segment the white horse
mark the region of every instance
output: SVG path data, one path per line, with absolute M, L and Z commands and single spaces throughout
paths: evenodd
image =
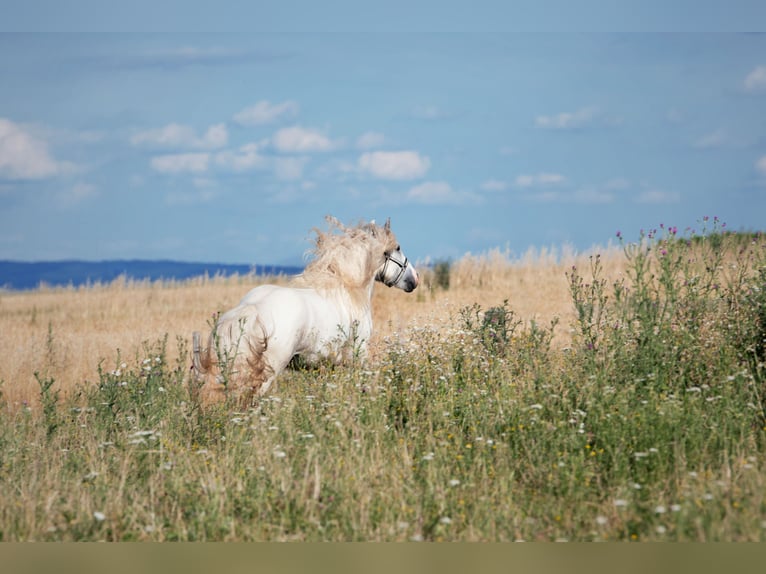
M 330 229 L 326 233 L 316 229 L 314 257 L 302 274 L 295 277 L 287 287 L 264 285 L 252 289 L 237 306 L 220 316 L 209 338 L 207 347 L 202 350 L 198 331 L 193 336 L 193 371 L 197 380 L 206 382 L 207 394 L 228 388 L 234 395 L 247 399 L 266 393 L 293 357 L 299 354 L 309 365 L 324 359 L 338 364 L 356 354 L 364 358 L 372 331 L 371 299 L 375 280 L 411 293 L 419 282 L 418 273 L 402 252 L 390 227 L 390 219 L 382 228 L 373 222 L 348 228 L 334 218 L 327 216 Z

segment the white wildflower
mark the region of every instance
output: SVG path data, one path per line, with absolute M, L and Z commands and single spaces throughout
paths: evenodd
M 96 521 L 101 522 L 105 520 L 106 518 L 105 514 L 99 511 L 95 511 L 94 513 L 93 511 L 93 517 Z

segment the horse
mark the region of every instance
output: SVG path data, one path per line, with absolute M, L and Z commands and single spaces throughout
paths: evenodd
M 203 350 L 199 331 L 193 334 L 193 377 L 202 387 L 205 395 L 218 395 L 225 390 L 246 401 L 267 393 L 279 375 L 296 355 L 311 366 L 325 360 L 338 365 L 354 357 L 365 358 L 372 329 L 371 300 L 375 281 L 410 293 L 419 285 L 418 273 L 402 251 L 390 226 L 390 217 L 382 228 L 373 221 L 348 228 L 332 216 L 326 216 L 330 228 L 325 232 L 315 228 L 314 256 L 301 274 L 293 277 L 287 286 L 261 285 L 248 292 L 237 306 L 219 316 Z

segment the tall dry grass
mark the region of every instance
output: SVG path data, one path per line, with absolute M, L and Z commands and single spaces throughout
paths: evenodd
M 121 278 L 111 283 L 74 288 L 45 288 L 22 292 L 0 292 L 0 346 L 3 350 L 0 371 L 1 390 L 9 406 L 34 402 L 39 393 L 35 372 L 56 378 L 56 388 L 66 392 L 83 383 L 96 381 L 99 363 L 103 361 L 105 368 L 113 368 L 118 354 L 129 359 L 140 353 L 143 344 L 169 336 L 169 358 L 176 361 L 178 350 L 173 341 L 179 337 L 189 348 L 193 330 L 206 331 L 213 313 L 233 307 L 249 289 L 264 282 L 287 283 L 287 277 L 234 276 L 196 279 L 182 282 L 164 281 L 132 281 Z M 379 342 L 394 333 L 403 333 L 413 326 L 442 326 L 452 321 L 460 308 L 477 303 L 485 307 L 500 305 L 506 300 L 522 319 L 547 324 L 556 317 L 561 319 L 561 327 L 557 329 L 554 344 L 566 344 L 573 313 L 565 272 L 573 265 L 587 265 L 587 254 L 578 254 L 569 249 L 555 250 L 530 250 L 518 258 L 508 251 L 495 250 L 479 255 L 468 254 L 451 264 L 451 288 L 443 290 L 436 286 L 432 271 L 421 266 L 422 285 L 411 295 L 376 284 L 373 299 L 374 335 L 370 343 L 371 360 L 375 360 Z M 617 276 L 623 272 L 624 262 L 618 249 L 602 249 L 609 275 Z
M 119 283 L 87 289 L 3 294 L 0 309 L 3 343 L 17 362 L 5 361 L 0 438 L 0 541 L 126 540 L 493 541 L 529 540 L 766 541 L 766 385 L 766 238 L 758 234 L 713 234 L 678 238 L 675 228 L 641 238 L 641 242 L 589 257 L 532 252 L 518 259 L 500 251 L 465 257 L 453 264 L 449 291 L 433 287 L 440 274 L 424 272 L 422 288 L 412 294 L 378 287 L 373 304 L 377 327 L 370 366 L 354 362 L 341 368 L 294 369 L 282 374 L 276 390 L 244 410 L 233 402 L 203 405 L 195 386 L 186 384 L 190 332 L 204 328 L 210 313 L 233 305 L 254 282 L 253 278 L 203 280 L 187 283 Z M 20 401 L 40 400 L 34 409 L 17 407 Z M 182 345 L 175 362 L 173 338 Z

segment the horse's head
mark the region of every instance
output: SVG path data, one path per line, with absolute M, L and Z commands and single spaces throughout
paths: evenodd
M 390 245 L 383 253 L 384 258 L 384 262 L 377 270 L 374 278 L 389 287 L 396 287 L 410 293 L 418 286 L 419 280 L 417 272 L 402 251 L 398 242 L 392 249 Z M 390 235 L 390 220 L 387 220 L 384 229 L 386 233 Z
M 302 276 L 305 282 L 314 286 L 338 284 L 345 287 L 370 285 L 373 278 L 390 287 L 396 287 L 410 293 L 417 287 L 419 280 L 417 272 L 402 252 L 395 236 L 390 229 L 390 220 L 383 226 L 376 225 L 374 221 L 353 227 L 347 227 L 331 216 L 326 217 L 331 229 L 327 232 L 315 229 L 317 236 L 314 249 L 315 259 L 307 265 Z

